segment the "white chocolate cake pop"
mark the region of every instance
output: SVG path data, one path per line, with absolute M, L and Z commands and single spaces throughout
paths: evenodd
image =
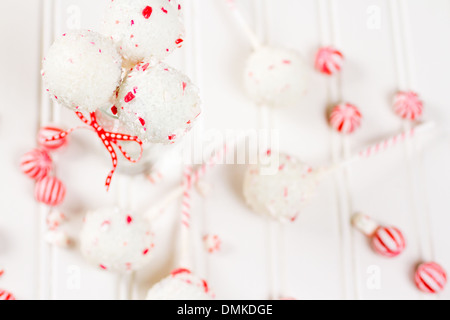
M 127 211 L 116 208 L 104 208 L 87 214 L 85 218 L 80 238 L 81 246 L 81 251 L 88 261 L 104 270 L 119 272 L 129 272 L 137 270 L 145 265 L 148 261 L 151 252 L 154 246 L 153 239 L 153 234 L 148 223 L 145 218 Z
M 247 203 L 254 212 L 265 215 L 283 222 L 295 221 L 301 211 L 308 203 L 310 199 L 314 195 L 320 179 L 319 173 L 314 171 L 308 166 L 297 159 L 287 155 L 281 154 L 273 155 L 269 153 L 259 165 L 251 165 L 247 170 L 244 181 L 244 195 Z
M 54 100 L 65 107 L 82 111 L 93 112 L 100 108 L 110 107 L 116 90 L 120 83 L 122 71 L 122 60 L 112 40 L 93 31 L 81 31 L 66 34 L 52 45 L 44 59 L 42 75 L 46 87 Z
M 194 275 L 188 269 L 179 269 L 172 272 L 170 276 L 162 280 L 150 289 L 147 295 L 147 300 L 212 300 L 215 296 L 211 293 L 206 281 L 199 278 Z
M 248 60 L 244 76 L 245 86 L 248 94 L 256 103 L 273 107 L 295 106 L 301 98 L 305 95 L 307 89 L 308 79 L 308 71 L 307 66 L 300 54 L 295 51 L 291 50 L 268 47 L 262 47 L 257 49 Z
M 182 45 L 184 34 L 184 27 L 179 16 L 179 7 L 174 6 L 167 0 L 116 0 L 111 1 L 106 13 L 102 31 L 106 35 L 111 37 L 117 44 L 120 52 L 124 58 L 132 65 L 140 62 L 145 59 L 149 59 L 153 62 L 161 61 L 176 49 Z
M 142 62 L 131 71 L 120 88 L 116 105 L 114 111 L 118 113 L 120 120 L 129 131 L 145 142 L 167 144 L 173 144 L 191 130 L 193 124 L 201 112 L 198 89 L 187 76 L 163 63 L 150 67 L 149 63 Z

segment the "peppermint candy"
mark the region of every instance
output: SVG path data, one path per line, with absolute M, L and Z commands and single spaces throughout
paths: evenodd
M 408 120 L 413 121 L 421 117 L 423 113 L 423 103 L 417 93 L 410 91 L 408 92 L 398 92 L 395 97 L 394 102 L 394 110 L 397 115 L 404 119 Z
M 14 296 L 14 295 L 7 291 L 0 289 L 0 301 L 3 300 L 16 300 Z
M 382 256 L 391 258 L 396 257 L 404 251 L 406 247 L 406 242 L 402 232 L 397 227 L 382 227 L 380 226 L 368 216 L 361 214 L 357 214 L 352 217 L 352 223 L 358 230 L 371 239 L 373 249 Z
M 48 176 L 37 182 L 35 189 L 35 199 L 39 202 L 45 204 L 49 206 L 55 207 L 59 205 L 64 201 L 66 193 L 66 189 L 64 185 L 58 178 Z
M 444 290 L 447 282 L 447 276 L 445 270 L 438 264 L 433 262 L 431 263 L 425 263 L 420 265 L 417 269 L 415 276 L 415 282 L 418 289 L 426 293 L 436 294 Z
M 315 68 L 320 72 L 327 75 L 333 75 L 339 72 L 342 68 L 344 61 L 344 57 L 342 53 L 338 50 L 332 47 L 324 47 L 320 48 L 316 55 Z
M 406 242 L 404 237 L 401 231 L 394 227 L 379 227 L 376 232 L 372 239 L 372 242 L 374 250 L 381 255 L 391 258 L 395 257 L 401 254 L 405 250 L 406 246 Z
M 46 151 L 35 149 L 22 156 L 20 166 L 22 172 L 30 178 L 35 180 L 39 180 L 47 176 L 51 170 L 52 166 L 52 160 Z
M 41 128 L 38 133 L 38 143 L 40 147 L 47 151 L 55 151 L 65 146 L 68 142 L 67 137 L 63 139 L 59 140 L 48 140 L 51 138 L 61 134 L 65 131 L 59 128 L 50 126 L 46 126 L 46 127 Z
M 344 134 L 350 134 L 357 130 L 361 125 L 362 115 L 357 107 L 349 103 L 343 103 L 334 107 L 330 114 L 329 119 L 330 126 L 338 132 Z

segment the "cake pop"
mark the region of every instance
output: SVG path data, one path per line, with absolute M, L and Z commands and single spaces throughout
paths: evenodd
M 81 251 L 88 261 L 101 269 L 116 272 L 129 272 L 137 270 L 147 264 L 152 250 L 154 246 L 153 237 L 148 221 L 138 214 L 133 214 L 128 211 L 117 208 L 104 208 L 96 211 L 90 212 L 86 215 L 80 237 L 81 247 Z
M 170 276 L 164 279 L 151 288 L 148 292 L 146 300 L 212 300 L 214 296 L 211 292 L 206 281 L 197 277 L 190 271 L 186 269 L 179 269 L 172 272 Z
M 192 128 L 193 124 L 201 112 L 199 95 L 197 87 L 193 84 L 187 76 L 163 63 L 158 64 L 152 67 L 147 62 L 141 62 L 128 75 L 120 88 L 116 105 L 118 115 L 120 120 L 129 131 L 145 142 L 167 144 L 172 144 L 179 140 Z
M 293 50 L 269 47 L 261 47 L 256 49 L 248 59 L 244 75 L 244 81 L 247 93 L 257 104 L 278 107 L 291 106 L 296 104 L 306 92 L 308 81 L 308 72 L 306 64 L 300 54 Z
M 49 50 L 44 60 L 42 74 L 45 86 L 55 101 L 59 104 L 74 110 L 93 112 L 100 108 L 111 107 L 114 94 L 121 80 L 122 68 L 121 70 L 122 60 L 112 40 L 95 32 L 89 31 L 69 32 L 55 42 Z
M 106 13 L 102 29 L 103 34 L 111 37 L 116 43 L 120 52 L 129 65 L 133 65 L 140 62 L 145 59 L 149 59 L 153 62 L 161 61 L 176 49 L 182 45 L 184 36 L 184 27 L 179 16 L 179 12 L 180 6 L 176 7 L 166 0 L 116 0 L 111 1 Z
M 293 157 L 285 154 L 275 155 L 269 152 L 267 156 L 259 164 L 249 166 L 244 178 L 244 195 L 247 203 L 255 212 L 284 222 L 289 221 L 295 221 L 300 212 L 305 206 L 313 195 L 320 180 L 320 174 L 312 170 L 312 168 Z M 273 166 L 275 163 L 277 167 L 275 173 L 271 173 L 267 172 L 268 166 Z

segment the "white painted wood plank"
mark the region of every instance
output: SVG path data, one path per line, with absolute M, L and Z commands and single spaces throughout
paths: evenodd
M 0 93 L 3 98 L 0 110 L 0 146 L 3 156 L 0 168 L 0 176 L 2 180 L 0 188 L 1 199 L 0 204 L 0 263 L 5 269 L 5 274 L 0 281 L 0 287 L 11 291 L 20 299 L 32 299 L 37 298 L 38 287 L 37 280 L 38 254 L 37 245 L 38 208 L 33 198 L 34 183 L 20 173 L 19 160 L 22 154 L 35 147 L 35 138 L 39 120 L 38 114 L 40 86 L 38 81 L 40 72 L 40 18 L 41 10 L 39 1 L 28 0 L 21 2 L 7 0 L 0 3 L 1 20 L 2 40 L 5 45 L 0 53 L 0 60 L 4 62 L 2 70 L 4 75 L 0 81 Z

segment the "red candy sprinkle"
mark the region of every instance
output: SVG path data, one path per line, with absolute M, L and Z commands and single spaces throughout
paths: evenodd
M 127 216 L 127 223 L 130 224 L 131 224 L 131 223 L 133 220 L 131 216 Z
M 129 92 L 125 97 L 124 99 L 125 103 L 129 103 L 131 101 L 135 98 L 135 95 L 131 92 Z
M 143 12 L 142 13 L 145 19 L 149 19 L 153 11 L 152 7 L 148 6 L 143 10 Z
M 183 42 L 184 40 L 180 38 L 175 41 L 175 42 L 177 45 Z
M 115 106 L 114 105 L 111 109 L 111 112 L 114 114 L 112 115 L 117 115 L 118 111 L 117 107 Z
M 144 119 L 143 118 L 139 118 L 139 120 L 142 126 L 145 126 L 146 123 Z
M 168 12 L 163 6 L 161 9 L 166 15 Z

